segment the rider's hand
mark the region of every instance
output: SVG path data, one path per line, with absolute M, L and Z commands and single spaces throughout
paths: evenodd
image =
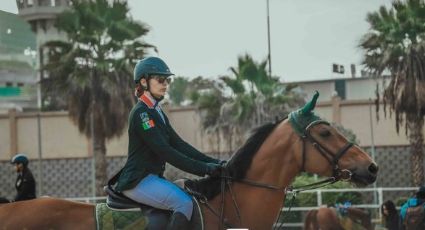
M 221 173 L 222 166 L 220 164 L 210 163 L 206 163 L 206 174 L 212 177 L 219 177 Z

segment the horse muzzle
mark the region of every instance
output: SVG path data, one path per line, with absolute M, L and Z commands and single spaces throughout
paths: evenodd
M 365 168 L 357 168 L 354 170 L 352 170 L 351 181 L 357 185 L 362 187 L 366 186 L 375 182 L 377 178 L 377 174 L 379 170 L 379 168 L 377 164 L 373 162 L 367 167 Z

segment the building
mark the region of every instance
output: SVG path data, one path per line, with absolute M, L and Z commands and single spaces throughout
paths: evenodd
M 58 14 L 69 8 L 70 0 L 17 0 L 18 12 L 19 17 L 28 22 L 31 27 L 31 29 L 36 35 L 36 42 L 37 52 L 40 48 L 45 42 L 52 40 L 61 40 L 66 38 L 65 33 L 58 31 L 55 27 L 55 21 Z M 39 61 L 42 57 L 39 53 Z
M 70 0 L 17 0 L 18 11 L 18 15 L 30 25 L 31 29 L 36 34 L 36 45 L 35 52 L 37 57 L 35 63 L 37 81 L 48 77 L 46 72 L 42 71 L 42 66 L 48 62 L 46 53 L 47 51 L 43 46 L 46 42 L 54 40 L 66 40 L 66 33 L 57 30 L 55 26 L 57 15 L 69 8 Z M 37 107 L 42 109 L 42 93 L 39 84 L 37 87 Z
M 16 14 L 0 11 L 0 113 L 5 113 L 10 109 L 14 108 L 20 111 L 36 109 L 36 92 L 35 88 L 36 84 L 35 65 L 35 55 L 36 41 L 35 36 L 32 32 L 29 25 Z
M 320 93 L 319 101 L 329 101 L 335 96 L 339 96 L 343 100 L 349 101 L 358 100 L 365 100 L 374 99 L 376 96 L 375 91 L 378 84 L 382 90 L 382 77 L 364 77 L 352 78 L 344 77 L 346 78 L 339 77 L 337 78 L 332 78 L 320 80 L 308 81 L 291 82 L 289 83 L 298 85 L 302 92 L 306 93 L 306 97 L 310 98 L 317 89 Z

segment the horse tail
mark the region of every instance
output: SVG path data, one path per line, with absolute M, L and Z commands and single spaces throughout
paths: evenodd
M 314 230 L 319 229 L 317 218 L 317 214 L 318 210 L 309 210 L 307 214 L 305 220 L 304 226 L 304 230 Z

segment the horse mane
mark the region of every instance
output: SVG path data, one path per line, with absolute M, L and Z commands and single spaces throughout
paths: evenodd
M 265 140 L 274 129 L 283 119 L 273 123 L 268 123 L 257 128 L 253 130 L 251 135 L 243 145 L 235 152 L 227 163 L 225 169 L 227 172 L 227 176 L 228 176 L 236 180 L 245 178 L 246 173 L 250 166 L 253 158 Z M 215 178 L 208 177 L 186 182 L 186 185 L 193 190 L 203 195 L 208 199 L 210 199 L 214 197 L 221 192 L 221 185 L 220 187 L 221 179 L 219 178 Z

